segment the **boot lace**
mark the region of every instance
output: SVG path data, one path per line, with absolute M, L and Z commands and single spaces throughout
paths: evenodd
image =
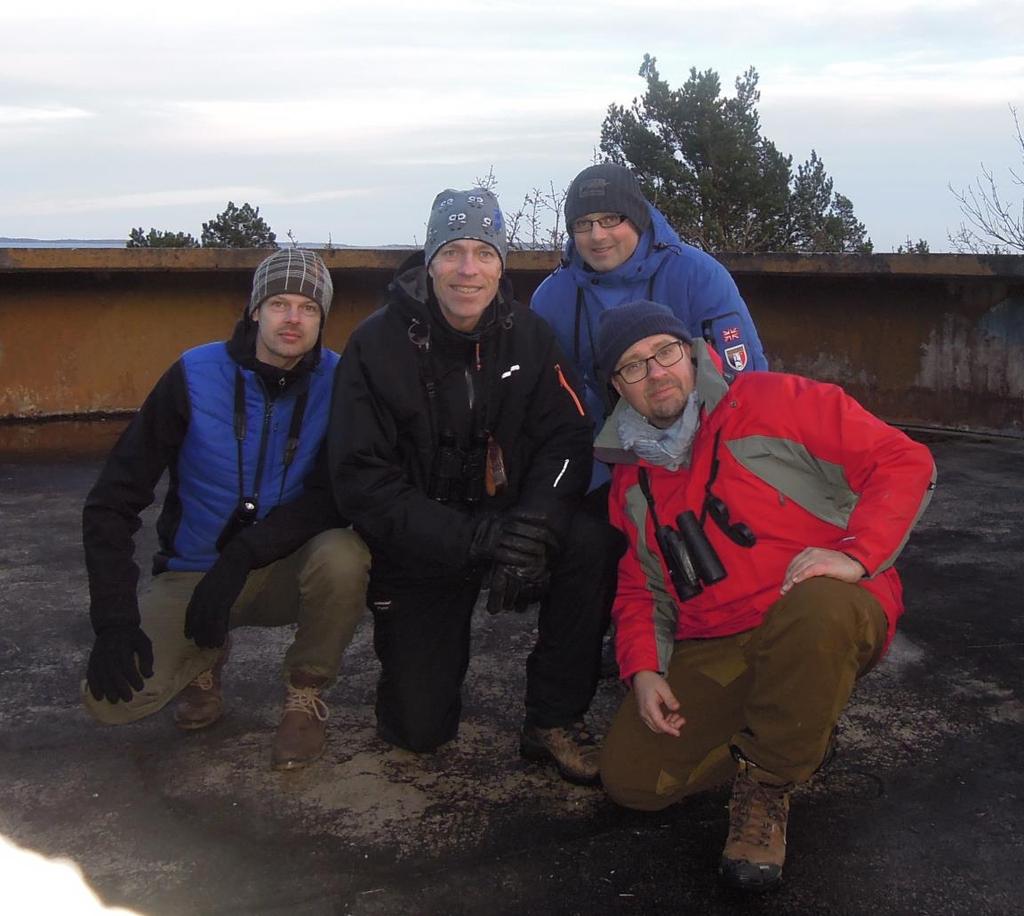
M 747 775 L 736 780 L 733 791 L 730 815 L 730 842 L 763 846 L 767 847 L 771 843 L 772 826 L 785 821 L 787 817 L 785 806 L 786 793 L 784 789 L 775 789 L 761 784 Z
M 190 685 L 198 688 L 204 691 L 211 691 L 214 687 L 214 677 L 212 668 L 202 672 L 195 678 L 191 681 Z
M 588 729 L 586 725 L 582 720 L 564 728 L 568 736 L 576 744 L 589 747 L 595 745 L 597 741 L 596 735 Z
M 318 687 L 296 687 L 288 683 L 286 687 L 287 691 L 284 707 L 284 713 L 293 712 L 300 712 L 311 718 L 324 722 L 328 719 L 329 713 L 327 705 L 320 697 Z

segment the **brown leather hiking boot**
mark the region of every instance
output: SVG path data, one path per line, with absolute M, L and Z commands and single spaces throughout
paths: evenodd
M 564 727 L 542 728 L 528 724 L 523 726 L 520 742 L 520 753 L 524 758 L 538 762 L 553 762 L 563 779 L 578 785 L 595 785 L 599 783 L 599 748 L 593 736 L 585 730 L 583 722 Z
M 225 642 L 224 648 L 218 660 L 211 669 L 202 672 L 181 691 L 174 713 L 174 722 L 178 728 L 188 731 L 201 729 L 207 727 L 220 719 L 223 713 L 223 699 L 221 674 L 229 653 L 229 643 Z
M 719 872 L 725 882 L 739 889 L 760 891 L 769 889 L 781 881 L 786 849 L 786 833 L 789 809 L 789 791 L 793 787 L 740 757 L 729 806 L 730 831 L 723 851 Z
M 282 718 L 273 739 L 271 765 L 274 770 L 286 770 L 302 768 L 319 758 L 324 752 L 326 744 L 326 724 L 329 714 L 328 708 L 320 696 L 320 690 L 326 683 L 326 679 L 298 671 L 293 673 L 287 686 Z

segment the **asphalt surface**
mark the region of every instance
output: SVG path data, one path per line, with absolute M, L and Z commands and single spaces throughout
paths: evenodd
M 149 914 L 613 914 L 625 913 L 922 914 L 1004 914 L 1024 912 L 1024 673 L 1024 441 L 917 434 L 934 450 L 940 472 L 935 498 L 900 560 L 909 609 L 888 658 L 860 684 L 841 724 L 839 755 L 832 766 L 794 796 L 784 884 L 764 897 L 740 897 L 717 887 L 714 871 L 727 828 L 725 791 L 699 796 L 658 815 L 630 812 L 613 806 L 598 790 L 573 787 L 516 755 L 526 656 L 534 636 L 530 617 L 477 615 L 461 736 L 436 754 L 420 757 L 391 748 L 375 737 L 372 705 L 377 668 L 366 620 L 347 655 L 342 678 L 330 695 L 329 748 L 323 760 L 303 772 L 279 774 L 269 770 L 269 744 L 281 705 L 280 666 L 287 630 L 241 630 L 226 672 L 227 716 L 204 733 L 180 734 L 166 712 L 122 729 L 96 726 L 78 705 L 78 685 L 91 643 L 79 513 L 114 427 L 59 426 L 0 430 L 0 834 L 42 854 L 72 858 L 104 901 Z M 617 682 L 603 681 L 591 722 L 600 731 L 623 696 Z M 138 553 L 147 566 L 155 510 L 148 510 Z

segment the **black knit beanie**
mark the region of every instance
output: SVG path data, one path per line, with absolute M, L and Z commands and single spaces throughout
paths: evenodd
M 642 235 L 647 229 L 651 221 L 647 202 L 642 193 L 635 177 L 629 169 L 615 163 L 603 163 L 585 169 L 576 176 L 569 188 L 564 206 L 567 228 L 571 231 L 574 220 L 592 213 L 620 213 L 633 223 Z
M 597 341 L 597 367 L 606 378 L 610 377 L 622 355 L 639 340 L 659 334 L 669 334 L 689 344 L 692 339 L 680 319 L 666 306 L 647 300 L 637 300 L 618 307 L 609 308 L 600 314 Z

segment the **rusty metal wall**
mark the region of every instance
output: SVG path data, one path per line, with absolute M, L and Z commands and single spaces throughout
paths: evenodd
M 894 421 L 1024 436 L 1024 258 L 1011 256 L 935 255 L 722 255 L 745 297 L 759 327 L 773 369 L 840 383 L 874 412 Z M 251 271 L 266 252 L 220 250 L 0 249 L 0 419 L 112 413 L 136 408 L 160 375 L 186 347 L 228 335 L 248 296 Z M 391 275 L 409 251 L 401 249 L 343 249 L 322 252 L 335 280 L 335 299 L 326 329 L 327 343 L 340 350 L 353 326 L 376 306 Z M 551 252 L 513 252 L 508 263 L 518 296 L 526 302 L 535 286 L 558 261 Z

